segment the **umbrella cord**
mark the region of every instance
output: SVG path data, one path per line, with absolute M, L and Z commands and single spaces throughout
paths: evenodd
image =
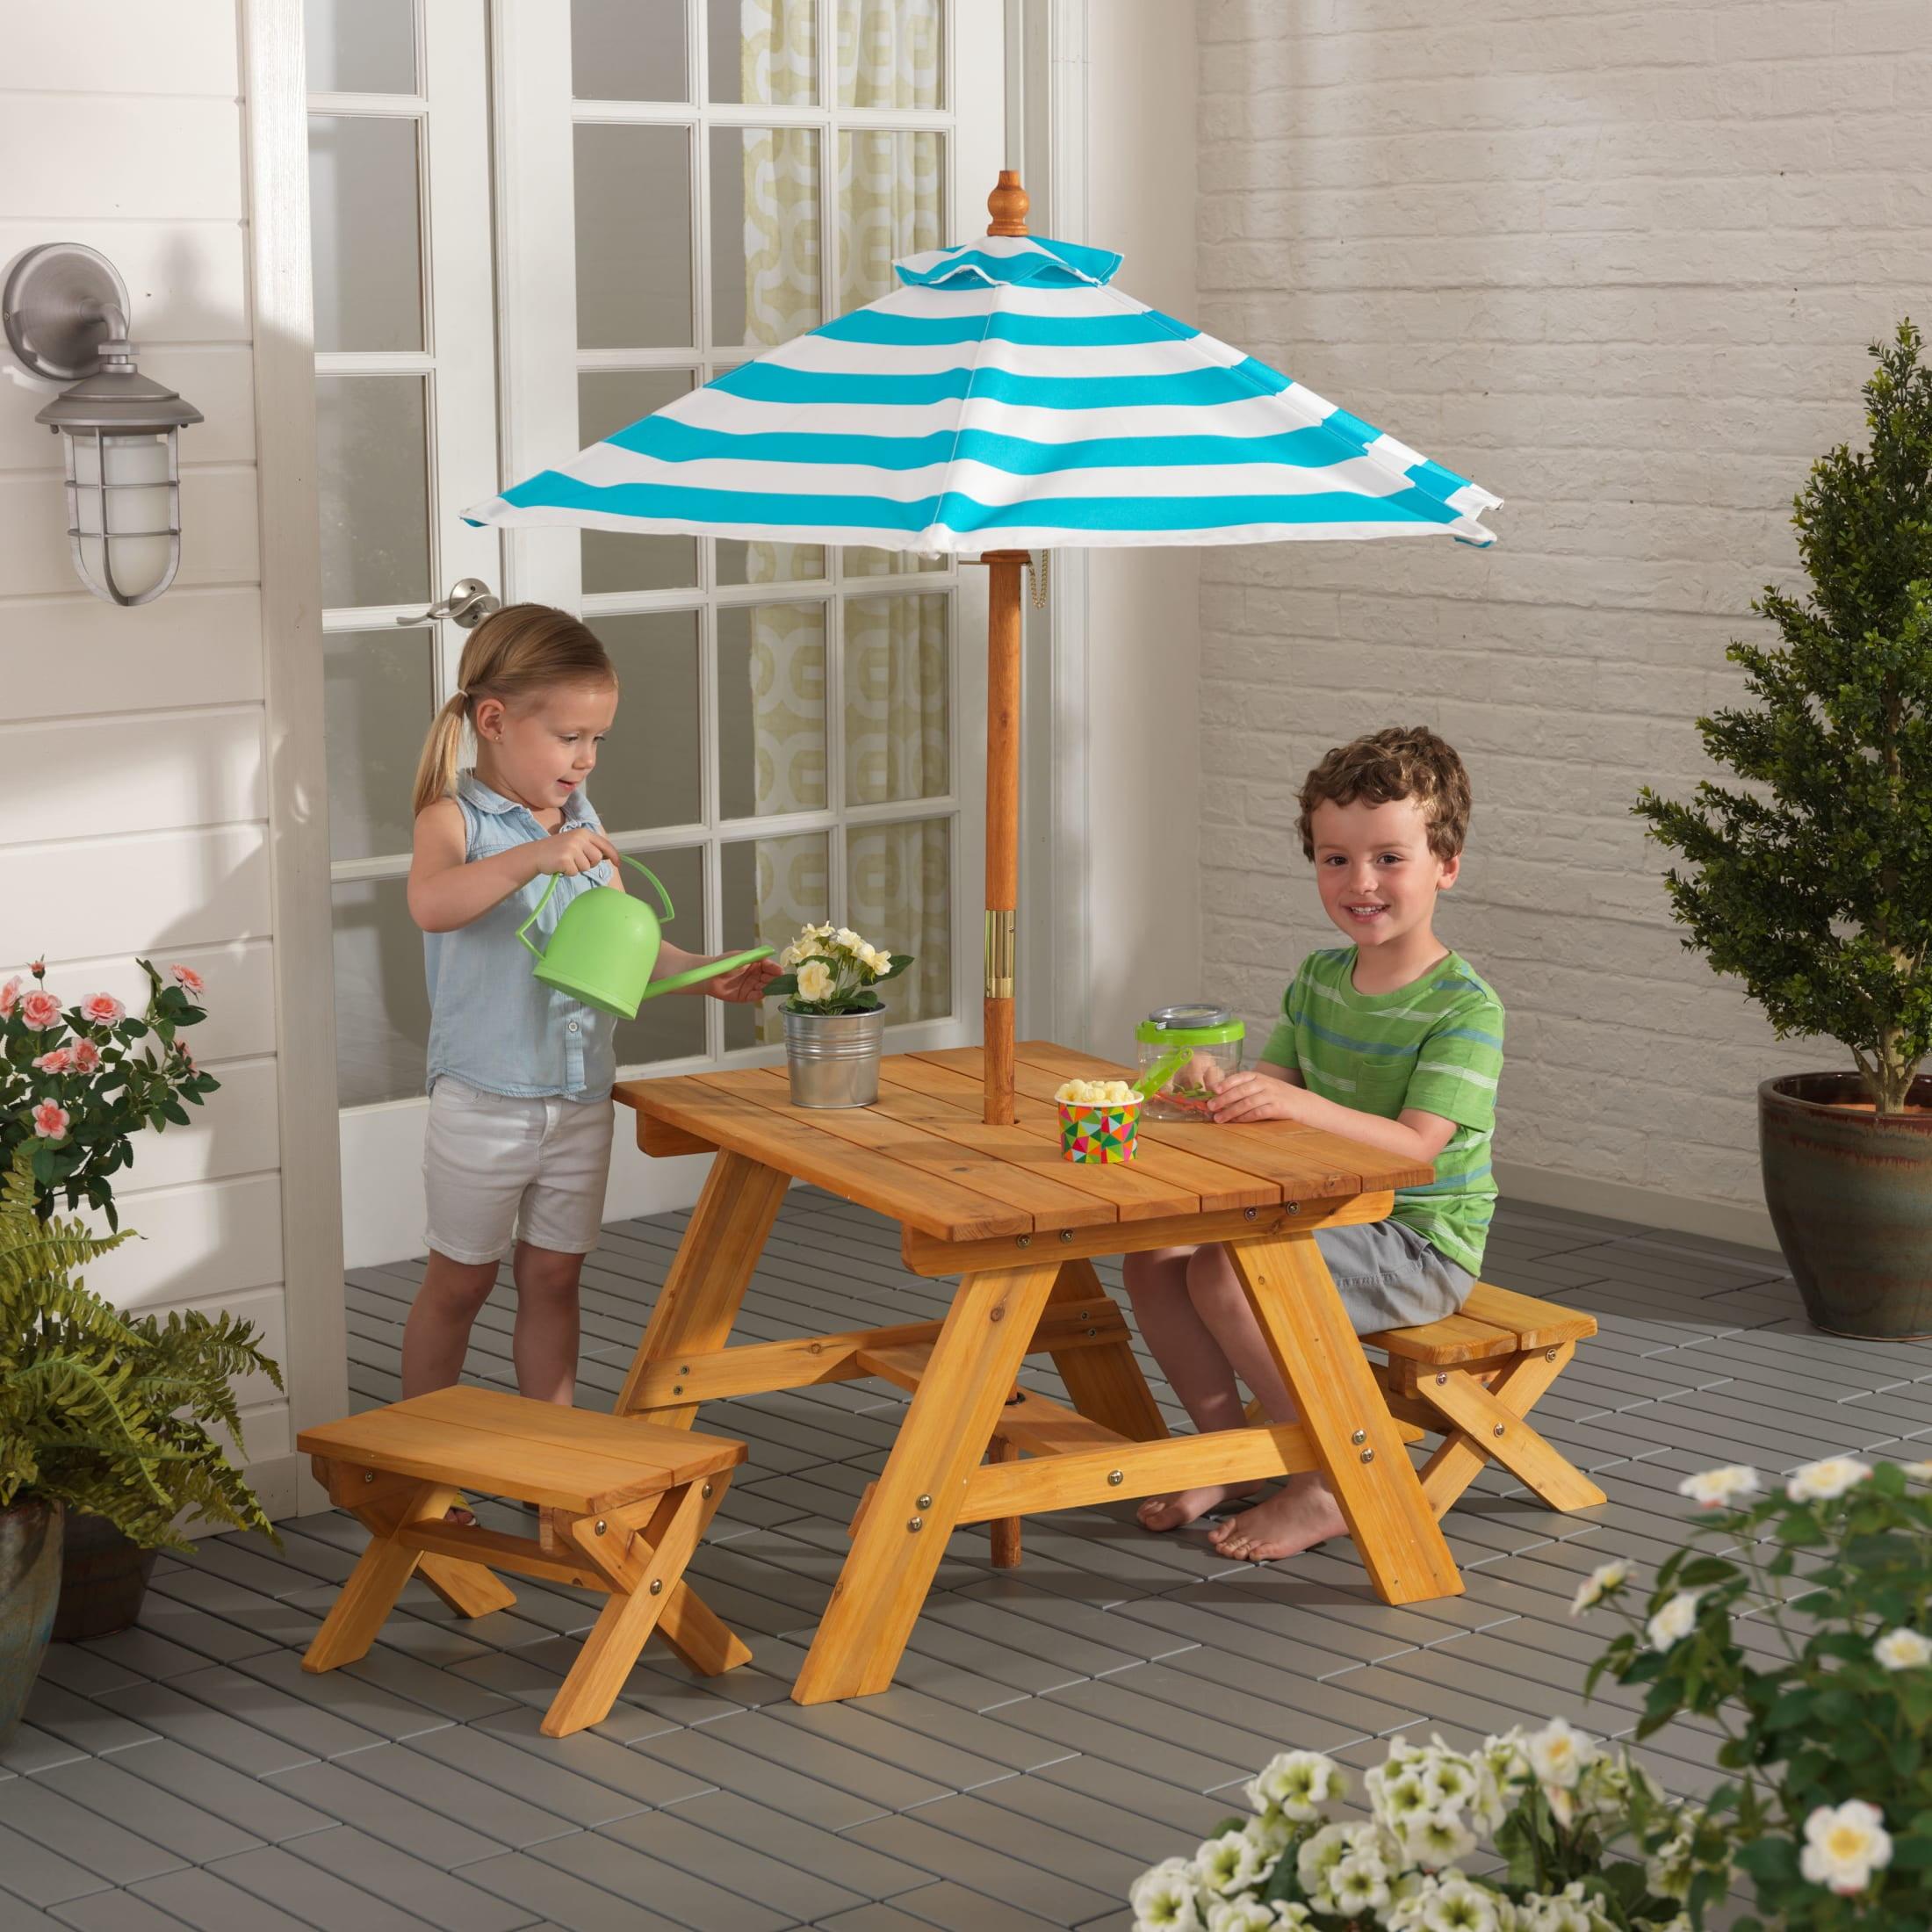
M 1047 609 L 1049 588 L 1049 552 L 1042 549 L 1040 552 L 1028 554 L 1027 568 L 1031 588 L 1033 609 Z

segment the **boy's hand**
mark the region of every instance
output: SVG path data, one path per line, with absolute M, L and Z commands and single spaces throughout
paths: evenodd
M 608 860 L 615 864 L 620 856 L 603 833 L 581 826 L 558 829 L 545 839 L 531 841 L 529 848 L 534 856 L 535 875 L 557 874 L 570 876 L 586 873 Z
M 749 962 L 732 971 L 702 983 L 702 989 L 707 996 L 725 1001 L 739 1003 L 754 1003 L 762 999 L 769 982 L 779 976 L 780 970 L 774 959 L 767 958 Z
M 1284 1080 L 1250 1071 L 1241 1071 L 1226 1078 L 1208 1102 L 1209 1116 L 1218 1123 L 1245 1123 L 1273 1120 L 1294 1120 L 1301 1117 L 1301 1105 L 1307 1098 L 1306 1089 Z

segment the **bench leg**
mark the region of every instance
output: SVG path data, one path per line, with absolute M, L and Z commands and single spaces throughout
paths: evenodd
M 686 1666 L 700 1676 L 719 1676 L 752 1660 L 752 1650 L 719 1618 L 688 1584 L 681 1581 L 666 1588 L 664 1607 L 658 1618 L 657 1631 Z M 730 1480 L 730 1472 L 721 1472 L 698 1486 L 703 1507 L 697 1533 L 701 1540 L 722 1502 Z
M 399 1530 L 414 1521 L 439 1519 L 461 1493 L 455 1488 L 423 1482 L 403 1500 L 386 1507 L 372 1506 L 355 1512 L 371 1532 L 371 1539 L 305 1654 L 301 1668 L 311 1673 L 323 1672 L 364 1656 L 419 1563 L 419 1553 L 401 1547 L 394 1539 Z
M 705 1508 L 699 1484 L 688 1483 L 667 1492 L 660 1500 L 609 1513 L 605 1518 L 576 1518 L 571 1525 L 572 1539 L 611 1583 L 611 1595 L 542 1722 L 544 1735 L 567 1736 L 605 1718 L 698 1544 Z
M 1460 1498 L 1488 1460 L 1494 1459 L 1553 1508 L 1568 1512 L 1603 1504 L 1605 1494 L 1524 1419 L 1574 1357 L 1575 1343 L 1527 1352 L 1518 1356 L 1489 1387 L 1460 1368 L 1421 1373 L 1416 1381 L 1417 1394 L 1450 1425 L 1444 1440 L 1421 1471 L 1424 1493 L 1438 1517 Z

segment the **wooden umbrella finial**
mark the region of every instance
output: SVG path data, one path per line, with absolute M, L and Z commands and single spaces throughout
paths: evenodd
M 993 235 L 1024 236 L 1029 233 L 1026 219 L 1031 201 L 1021 184 L 1018 170 L 1003 169 L 999 172 L 998 184 L 988 197 L 988 208 L 992 219 L 987 233 Z

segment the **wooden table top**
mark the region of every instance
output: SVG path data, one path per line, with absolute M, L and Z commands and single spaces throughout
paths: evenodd
M 1133 1077 L 1133 1071 L 1042 1042 L 1016 1047 L 1016 1125 L 984 1124 L 981 1049 L 971 1048 L 884 1056 L 878 1103 L 861 1109 L 806 1110 L 790 1105 L 787 1071 L 780 1066 L 619 1083 L 614 1096 L 642 1116 L 641 1141 L 651 1151 L 688 1151 L 685 1139 L 736 1152 L 887 1215 L 940 1242 L 956 1243 L 1350 1197 L 1427 1182 L 1433 1170 L 1295 1123 L 1142 1122 L 1136 1160 L 1114 1166 L 1071 1163 L 1062 1157 L 1054 1091 L 1068 1078 Z M 674 1131 L 653 1148 L 651 1122 Z

